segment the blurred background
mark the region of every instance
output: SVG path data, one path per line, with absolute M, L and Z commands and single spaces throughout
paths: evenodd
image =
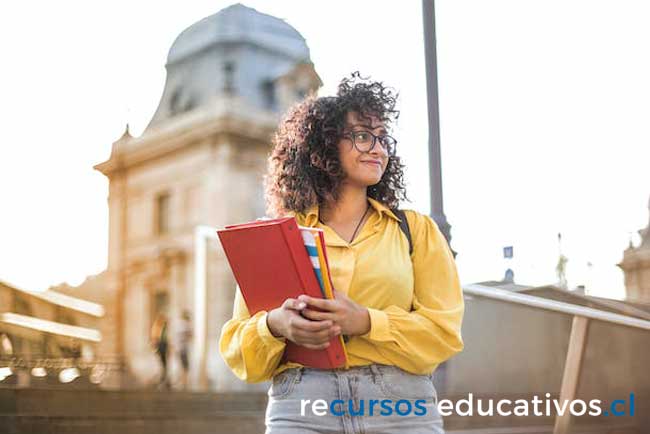
M 540 394 L 617 399 L 636 392 L 638 415 L 611 428 L 602 422 L 576 420 L 576 428 L 596 432 L 644 432 L 648 390 L 650 307 L 650 129 L 650 60 L 648 56 L 650 5 L 640 1 L 438 1 L 435 5 L 436 61 L 437 79 L 425 69 L 425 30 L 434 31 L 421 2 L 348 2 L 248 1 L 244 4 L 217 0 L 197 2 L 23 3 L 0 6 L 0 38 L 3 56 L 0 193 L 0 388 L 5 405 L 0 422 L 14 432 L 64 429 L 113 426 L 131 432 L 185 428 L 192 413 L 195 433 L 218 425 L 229 432 L 258 432 L 268 384 L 246 385 L 228 371 L 216 350 L 220 327 L 231 316 L 235 283 L 213 229 L 265 215 L 261 180 L 271 137 L 284 111 L 311 91 L 331 96 L 341 79 L 357 70 L 398 90 L 400 115 L 393 132 L 405 164 L 409 199 L 402 207 L 433 214 L 429 173 L 441 173 L 445 215 L 462 282 L 466 288 L 465 352 L 439 367 L 435 378 L 441 397 L 461 397 L 469 392 L 497 398 Z M 484 432 L 522 426 L 530 432 L 561 432 L 558 419 L 454 418 L 447 421 L 452 429 Z M 438 107 L 441 165 L 430 164 L 429 110 Z M 438 83 L 439 100 L 427 93 L 427 78 Z M 73 404 L 83 390 L 84 410 Z

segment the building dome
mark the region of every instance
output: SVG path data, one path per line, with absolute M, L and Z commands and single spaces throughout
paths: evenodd
M 213 105 L 215 100 L 227 96 L 235 96 L 255 108 L 278 112 L 285 108 L 287 101 L 302 97 L 307 91 L 318 87 L 321 83 L 311 64 L 309 49 L 304 38 L 290 25 L 283 20 L 257 11 L 241 4 L 235 4 L 197 22 L 180 33 L 169 50 L 166 66 L 167 74 L 165 85 L 158 107 L 146 129 L 163 124 L 182 114 Z M 308 78 L 293 79 L 293 84 L 287 85 L 283 78 L 299 69 Z M 301 65 L 310 65 L 306 71 Z
M 247 42 L 285 54 L 298 61 L 302 60 L 308 61 L 310 56 L 309 49 L 304 39 L 297 30 L 283 20 L 257 11 L 238 3 L 222 10 L 197 22 L 181 32 L 172 45 L 168 54 L 167 63 L 174 63 L 182 60 L 208 47 L 219 44 Z

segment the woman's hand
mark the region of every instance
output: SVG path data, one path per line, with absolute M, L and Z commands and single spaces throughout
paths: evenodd
M 302 310 L 303 315 L 309 319 L 321 321 L 331 320 L 336 325 L 340 326 L 341 333 L 349 336 L 362 335 L 370 331 L 370 317 L 367 308 L 356 303 L 343 293 L 334 290 L 334 300 L 316 298 L 305 295 L 300 295 L 297 300 L 306 303 L 310 306 L 321 309 L 325 312 L 322 312 L 308 308 Z
M 323 349 L 328 347 L 331 338 L 341 333 L 341 328 L 333 324 L 333 321 L 329 320 L 320 321 L 320 320 L 313 321 L 305 318 L 300 315 L 300 311 L 306 307 L 306 303 L 292 298 L 289 298 L 279 307 L 268 312 L 267 317 L 267 324 L 272 334 L 277 337 L 283 336 L 295 343 L 310 349 Z

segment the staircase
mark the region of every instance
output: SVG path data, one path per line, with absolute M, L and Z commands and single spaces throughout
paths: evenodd
M 258 393 L 205 393 L 137 391 L 20 389 L 0 389 L 0 434 L 204 434 L 248 434 L 264 432 L 264 413 L 267 395 Z
M 257 392 L 207 393 L 144 390 L 140 391 L 72 390 L 40 388 L 0 388 L 0 434 L 212 434 L 262 434 L 264 430 L 264 417 L 267 399 L 266 394 Z M 444 418 L 445 431 L 449 434 L 553 434 L 553 419 L 545 417 L 510 418 L 498 417 L 462 417 L 454 415 Z M 571 432 L 575 434 L 644 434 L 650 432 L 647 428 L 638 428 L 638 421 L 595 418 L 577 420 Z

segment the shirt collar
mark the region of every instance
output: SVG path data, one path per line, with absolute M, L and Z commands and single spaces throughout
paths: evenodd
M 303 214 L 304 218 L 299 219 L 299 224 L 310 227 L 316 226 L 319 216 L 319 209 L 318 204 L 314 204 Z M 369 197 L 368 200 L 372 208 L 374 208 L 380 215 L 385 214 L 391 218 L 395 219 L 398 223 L 402 221 L 392 212 L 392 210 L 382 203 L 374 199 Z M 297 213 L 295 217 L 300 217 Z
M 394 219 L 398 222 L 402 221 L 394 214 L 392 210 L 382 203 L 374 199 L 370 198 L 368 198 L 369 201 L 374 208 L 381 214 L 381 213 L 385 214 Z

